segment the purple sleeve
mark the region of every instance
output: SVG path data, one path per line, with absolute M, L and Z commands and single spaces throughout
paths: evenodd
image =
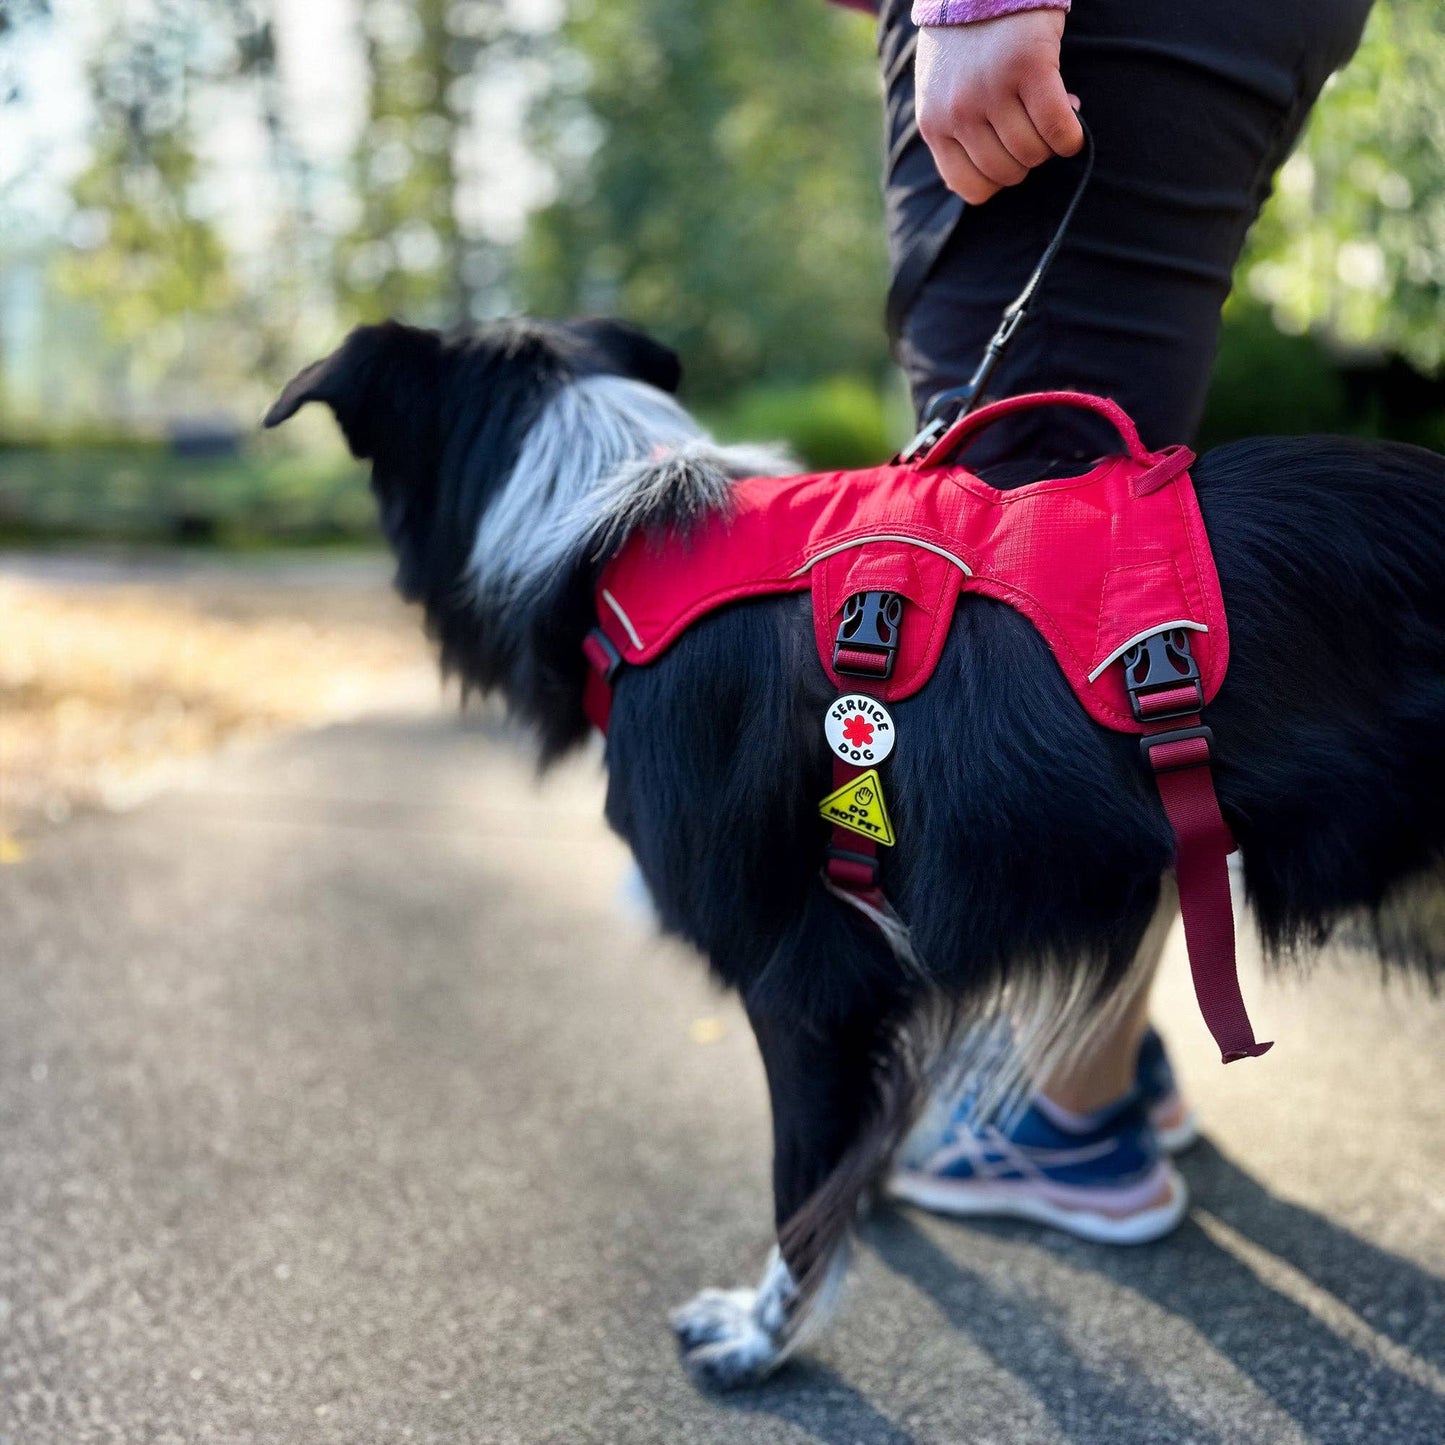
M 912 21 L 919 26 L 964 25 L 1026 10 L 1052 8 L 1068 11 L 1072 0 L 913 0 Z

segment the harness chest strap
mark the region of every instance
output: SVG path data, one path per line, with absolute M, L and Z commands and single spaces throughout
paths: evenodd
M 846 678 L 849 689 L 881 701 L 885 695 L 899 645 L 902 619 L 907 603 L 892 593 L 871 592 L 849 599 L 862 605 L 846 607 L 832 648 L 832 663 L 841 683 Z M 834 821 L 825 857 L 824 874 L 833 887 L 858 899 L 869 908 L 880 912 L 888 907 L 881 885 L 881 872 L 878 841 Z M 832 763 L 833 789 L 835 793 L 869 771 L 834 752 Z
M 873 909 L 881 910 L 887 905 L 880 881 L 880 862 L 877 842 L 834 822 L 825 856 L 825 875 L 834 887 L 855 897 Z M 867 772 L 834 755 L 832 770 L 834 791 L 845 787 Z

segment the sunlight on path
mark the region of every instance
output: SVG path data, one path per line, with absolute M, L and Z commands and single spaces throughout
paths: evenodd
M 24 853 L 15 836 L 43 821 L 61 821 L 77 806 L 125 807 L 172 776 L 177 766 L 237 740 L 251 740 L 287 728 L 318 726 L 376 710 L 433 706 L 441 700 L 436 675 L 416 616 L 391 595 L 384 566 L 321 563 L 314 568 L 216 564 L 167 578 L 145 573 L 94 580 L 0 576 L 0 853 Z

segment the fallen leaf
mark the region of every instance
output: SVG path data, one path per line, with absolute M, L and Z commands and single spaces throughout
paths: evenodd
M 697 1045 L 709 1045 L 717 1042 L 724 1037 L 726 1029 L 722 1019 L 709 1016 L 696 1019 L 690 1024 L 688 1032 L 690 1040 Z

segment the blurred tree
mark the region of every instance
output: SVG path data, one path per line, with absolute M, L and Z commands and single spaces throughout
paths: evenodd
M 24 92 L 21 78 L 11 63 L 12 43 L 27 26 L 50 15 L 50 0 L 0 0 L 0 106 L 12 104 L 22 99 Z M 8 387 L 5 318 L 0 311 L 0 418 L 7 414 Z M 17 178 L 13 175 L 5 185 L 0 185 L 0 209 Z M 0 236 L 5 228 L 0 225 Z
M 209 42 L 208 10 L 176 0 L 158 0 L 138 17 L 120 13 L 106 30 L 89 69 L 96 138 L 92 159 L 71 187 L 78 215 L 72 231 L 79 244 L 58 258 L 56 271 L 63 292 L 96 304 L 107 336 L 117 344 L 128 380 L 136 385 L 151 385 L 175 369 L 185 353 L 186 330 L 207 319 L 225 317 L 237 300 L 221 237 L 207 212 L 189 112 L 190 93 Z
M 1374 8 L 1361 49 L 1348 68 L 1331 82 L 1299 149 L 1280 173 L 1276 194 L 1252 234 L 1241 277 L 1249 293 L 1269 306 L 1276 326 L 1295 335 L 1313 327 L 1344 349 L 1399 353 L 1421 370 L 1438 370 L 1445 358 L 1445 36 L 1439 0 L 1382 0 Z
M 526 307 L 546 312 L 616 311 L 650 327 L 683 351 L 694 395 L 714 398 L 758 377 L 789 380 L 850 371 L 878 378 L 888 364 L 881 320 L 886 271 L 879 185 L 879 101 L 866 24 L 809 0 L 577 0 L 562 36 L 574 59 L 557 67 L 563 79 L 536 119 L 537 145 L 558 169 L 560 199 L 536 215 L 517 260 L 518 288 Z
M 463 227 L 458 197 L 465 180 L 461 157 L 463 138 L 472 122 L 476 93 L 489 68 L 503 63 L 514 48 L 506 0 L 368 0 L 361 10 L 368 75 L 367 117 L 353 163 L 353 185 L 361 207 L 358 223 L 337 249 L 338 290 L 346 310 L 368 320 L 395 313 L 429 324 L 451 325 L 481 311 L 478 293 L 489 271 L 486 240 Z
M 69 227 L 72 245 L 58 255 L 53 269 L 62 295 L 91 305 L 115 351 L 104 359 L 123 398 L 151 395 L 163 384 L 194 390 L 209 383 L 216 393 L 257 366 L 276 371 L 293 361 L 302 300 L 329 283 L 332 258 L 328 240 L 318 234 L 310 204 L 310 166 L 293 140 L 278 65 L 273 0 L 150 0 L 140 5 L 112 6 L 87 63 L 96 136 L 89 162 L 69 187 L 76 212 Z M 194 102 L 202 90 L 212 99 L 230 86 L 247 99 L 261 122 L 268 149 L 267 178 L 274 190 L 272 243 L 241 272 L 230 252 L 218 207 L 224 189 L 198 155 Z
M 294 136 L 289 100 L 281 74 L 276 21 L 277 0 L 208 0 L 228 41 L 227 57 L 215 73 L 251 95 L 266 138 L 268 179 L 275 188 L 274 230 L 265 254 L 252 260 L 254 274 L 238 299 L 237 317 L 257 343 L 254 361 L 263 372 L 271 375 L 297 362 L 297 334 L 320 299 L 330 303 L 335 240 L 320 226 L 313 199 L 314 167 Z
M 8 43 L 29 24 L 51 15 L 50 0 L 0 0 L 0 104 L 12 103 L 21 98 L 23 89 L 20 77 L 9 65 Z

